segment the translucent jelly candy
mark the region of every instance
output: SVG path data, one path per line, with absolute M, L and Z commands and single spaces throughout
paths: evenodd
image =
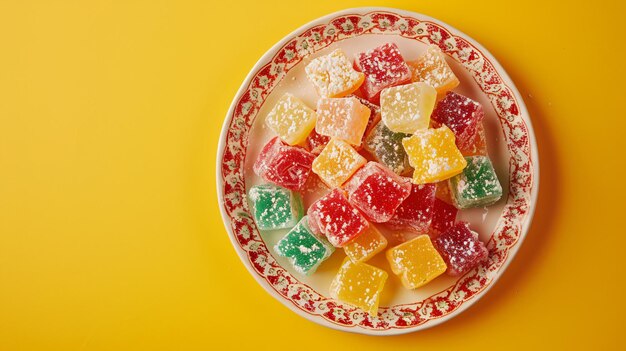
M 390 130 L 382 122 L 378 122 L 365 138 L 364 147 L 372 156 L 377 161 L 384 165 L 397 174 L 404 174 L 410 168 L 405 150 L 402 144 L 402 139 L 410 136 L 409 134 L 401 133 L 395 133 Z
M 370 132 L 373 128 L 380 120 L 380 107 L 377 105 L 361 97 L 354 95 L 349 96 L 354 97 L 358 99 L 361 103 L 370 109 L 370 115 L 364 135 L 361 144 L 364 144 L 365 138 Z
M 308 275 L 314 272 L 321 263 L 329 257 L 334 251 L 334 247 L 324 238 L 312 232 L 308 225 L 308 219 L 305 215 L 297 225 L 286 234 L 274 247 L 275 252 L 280 256 L 288 258 L 297 272 Z
M 441 233 L 454 226 L 457 216 L 458 210 L 455 206 L 444 201 L 439 198 L 435 198 L 432 209 L 433 214 L 431 224 L 429 229 L 429 233 L 431 236 L 435 236 Z
M 472 156 L 465 158 L 467 162 L 467 166 L 462 173 L 450 179 L 449 182 L 453 200 L 457 208 L 463 209 L 473 207 L 487 206 L 492 204 L 499 200 L 502 195 L 502 188 L 491 162 L 487 156 Z
M 426 234 L 432 222 L 433 212 L 433 206 L 435 199 L 436 184 L 419 184 L 421 185 L 412 184 L 411 193 L 397 209 L 394 215 L 387 224 L 394 228 L 409 228 L 419 233 Z
M 331 139 L 321 152 L 313 162 L 312 167 L 313 172 L 317 174 L 323 182 L 332 188 L 341 186 L 346 181 L 362 166 L 367 162 L 365 158 L 359 154 L 356 150 L 343 140 Z
M 266 123 L 283 141 L 290 145 L 295 145 L 303 142 L 316 125 L 316 116 L 314 111 L 293 95 L 286 93 L 279 100 L 267 116 Z
M 303 207 L 302 200 L 299 194 L 272 184 L 264 184 L 253 186 L 249 191 L 249 195 L 252 205 L 252 210 L 257 226 L 261 230 L 273 230 L 294 227 L 303 216 Z
M 460 150 L 464 156 L 476 156 L 478 155 L 487 156 L 487 145 L 485 132 L 484 127 L 484 123 L 479 123 L 475 139 L 473 143 L 470 147 L 465 150 Z
M 400 277 L 404 286 L 409 289 L 414 289 L 424 285 L 445 272 L 447 268 L 446 264 L 440 255 L 433 246 L 428 235 L 421 235 L 413 239 L 388 250 L 387 249 L 386 256 L 394 273 Z
M 254 172 L 265 180 L 292 190 L 303 190 L 311 172 L 312 166 L 315 156 L 309 152 L 301 148 L 285 145 L 277 136 L 266 144 L 261 152 L 253 167 Z
M 448 267 L 447 272 L 449 275 L 458 276 L 468 272 L 488 256 L 488 251 L 485 246 L 478 238 L 478 234 L 470 229 L 468 223 L 464 222 L 460 222 L 443 233 L 433 240 L 433 244 L 445 261 Z
M 434 128 L 444 124 L 454 133 L 457 147 L 462 151 L 468 151 L 474 143 L 478 129 L 484 117 L 484 113 L 481 105 L 477 102 L 469 98 L 453 92 L 448 92 L 443 99 L 438 102 L 431 116 Z
M 425 83 L 419 82 L 385 89 L 381 92 L 381 117 L 386 126 L 392 131 L 411 134 L 419 130 L 428 129 L 430 122 L 430 117 L 434 107 L 437 95 L 435 89 Z
M 369 224 L 369 227 L 362 232 L 358 237 L 348 244 L 344 246 L 344 251 L 351 260 L 355 262 L 365 262 L 386 248 L 388 243 L 386 239 L 373 224 Z
M 315 155 L 319 155 L 325 146 L 327 145 L 331 138 L 327 136 L 319 134 L 313 129 L 309 135 L 306 140 L 307 147 L 309 151 Z
M 318 120 L 315 128 L 317 133 L 319 134 L 344 140 L 353 145 L 357 146 L 361 144 L 361 141 L 369 120 L 370 114 L 370 109 L 354 97 L 348 98 L 322 98 L 318 101 L 317 108 L 317 114 Z
M 314 232 L 324 234 L 330 242 L 336 247 L 342 247 L 360 235 L 369 225 L 366 219 L 350 204 L 346 198 L 343 190 L 339 189 L 333 189 L 332 191 L 319 199 L 309 207 L 308 212 L 309 223 L 310 227 Z
M 355 65 L 357 69 L 365 74 L 365 79 L 362 86 L 362 90 L 366 98 L 371 101 L 377 101 L 380 93 L 383 89 L 408 82 L 411 78 L 411 73 L 396 44 L 392 43 L 388 43 L 374 49 L 358 54 L 355 61 Z
M 357 171 L 351 179 L 345 184 L 344 189 L 349 193 L 349 200 L 352 205 L 359 209 L 368 220 L 377 223 L 387 222 L 394 214 L 398 206 L 409 196 L 411 189 L 411 184 L 408 178 L 400 177 L 383 166 L 375 162 L 368 162 L 364 167 Z
M 425 53 L 416 60 L 408 63 L 412 72 L 412 81 L 417 82 L 424 82 L 430 85 L 436 89 L 438 94 L 441 95 L 459 85 L 459 81 L 446 61 L 445 56 L 439 47 L 432 45 L 428 47 Z
M 331 283 L 330 290 L 330 296 L 335 299 L 360 308 L 372 315 L 376 315 L 378 308 L 381 293 L 388 276 L 387 272 L 376 267 L 363 263 L 356 263 L 348 258 L 346 258 L 335 278 Z
M 341 49 L 337 49 L 329 54 L 313 59 L 305 68 L 307 76 L 314 84 L 318 93 L 322 97 L 340 97 L 348 95 L 358 89 L 363 82 L 364 78 L 364 74 L 355 70 L 350 62 Z
M 440 128 L 434 129 L 420 130 L 410 137 L 403 140 L 403 144 L 409 158 L 409 162 L 414 169 L 413 182 L 417 184 L 432 183 L 449 178 L 461 172 L 466 165 L 466 161 L 454 143 L 454 134 L 445 125 Z

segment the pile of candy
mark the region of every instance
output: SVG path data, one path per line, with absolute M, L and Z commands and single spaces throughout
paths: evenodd
M 465 274 L 488 256 L 487 249 L 467 222 L 456 222 L 457 210 L 491 205 L 502 197 L 502 188 L 487 154 L 481 104 L 452 91 L 459 83 L 439 47 L 432 46 L 414 62 L 406 62 L 395 44 L 389 43 L 357 55 L 353 64 L 340 49 L 312 60 L 305 69 L 319 96 L 315 111 L 290 93 L 282 96 L 266 118 L 266 125 L 278 135 L 265 145 L 254 165 L 254 172 L 269 183 L 251 187 L 249 196 L 258 228 L 262 230 L 291 229 L 273 248 L 278 255 L 288 258 L 296 272 L 309 275 L 338 248 L 342 248 L 347 256 L 329 289 L 332 297 L 376 315 L 380 296 L 388 276 L 387 272 L 364 262 L 387 248 L 388 240 L 373 223 L 384 225 L 397 233 L 413 233 L 411 238 L 385 251 L 391 270 L 409 290 L 421 287 L 445 272 L 453 276 Z M 311 186 L 313 177 L 318 177 L 330 190 L 305 210 L 300 192 Z

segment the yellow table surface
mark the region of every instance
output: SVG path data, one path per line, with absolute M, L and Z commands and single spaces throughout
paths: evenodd
M 239 349 L 275 349 L 322 350 L 340 347 L 353 350 L 481 349 L 487 347 L 624 347 L 626 232 L 621 224 L 624 212 L 625 72 L 626 8 L 617 1 L 570 2 L 530 1 L 381 1 L 377 4 L 425 13 L 453 25 L 486 46 L 509 72 L 527 103 L 537 135 L 541 162 L 541 189 L 534 222 L 518 255 L 496 286 L 471 308 L 447 323 L 425 331 L 396 337 L 370 337 L 331 330 L 303 319 L 272 298 L 254 281 L 233 250 L 219 216 L 215 185 L 215 160 L 219 131 L 233 95 L 258 58 L 279 39 L 306 22 L 339 9 L 367 5 L 358 1 L 309 1 L 295 9 L 277 1 L 15 1 L 0 1 L 0 350 L 193 350 L 230 345 Z

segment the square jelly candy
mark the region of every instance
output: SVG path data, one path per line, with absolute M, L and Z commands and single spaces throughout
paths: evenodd
M 354 262 L 347 257 L 343 262 L 337 274 L 331 283 L 330 290 L 330 296 L 335 299 L 360 308 L 373 316 L 377 314 L 380 297 L 388 276 L 387 272 L 383 270 L 365 263 Z
M 452 92 L 448 92 L 443 99 L 438 102 L 432 113 L 433 126 L 438 127 L 445 124 L 455 134 L 455 142 L 457 146 L 462 152 L 470 149 L 474 142 L 477 135 L 478 129 L 484 117 L 484 113 L 481 105 L 477 102 L 465 96 Z
M 400 177 L 383 166 L 375 162 L 368 162 L 365 166 L 356 172 L 348 182 L 344 185 L 344 189 L 348 192 L 348 197 L 351 204 L 360 210 L 367 219 L 373 222 L 378 223 L 387 222 L 394 214 L 398 206 L 409 196 L 411 189 L 411 183 L 408 178 Z
M 386 88 L 399 85 L 410 81 L 412 75 L 409 68 L 395 43 L 388 43 L 381 46 L 365 52 L 358 54 L 355 61 L 355 65 L 357 69 L 365 74 L 365 79 L 362 86 L 362 90 L 366 98 L 371 101 L 377 101 L 381 91 Z
M 345 98 L 321 98 L 317 104 L 317 121 L 315 129 L 318 134 L 324 135 L 346 141 L 352 145 L 359 146 L 369 121 L 371 110 L 357 99 L 353 97 Z
M 318 93 L 322 97 L 340 97 L 348 95 L 358 89 L 364 81 L 364 74 L 355 70 L 350 62 L 341 49 L 337 49 L 327 55 L 318 57 L 312 60 L 305 68 L 307 76 L 314 85 Z
M 418 130 L 428 129 L 430 122 L 430 117 L 435 105 L 437 95 L 435 89 L 426 83 L 418 82 L 384 89 L 381 94 L 381 116 L 382 120 L 389 129 L 395 132 L 411 134 Z
M 425 53 L 419 56 L 417 60 L 408 62 L 412 72 L 412 81 L 417 82 L 424 82 L 435 88 L 438 94 L 442 95 L 458 86 L 460 82 L 446 61 L 444 54 L 439 47 L 432 45 L 428 47 Z
M 429 236 L 434 237 L 454 226 L 456 220 L 458 209 L 453 205 L 439 198 L 435 198 L 432 209 L 432 219 L 429 230 Z
M 315 112 L 299 99 L 291 94 L 286 93 L 277 102 L 267 116 L 266 123 L 284 142 L 290 145 L 294 145 L 302 143 L 313 129 L 316 123 L 316 116 Z
M 390 227 L 398 229 L 407 228 L 422 234 L 427 233 L 432 221 L 433 213 L 433 206 L 435 199 L 436 184 L 413 184 L 411 190 L 410 194 L 397 209 L 394 215 L 388 223 Z
M 367 229 L 366 229 L 355 239 L 343 247 L 344 251 L 351 260 L 355 262 L 365 262 L 386 248 L 388 243 L 386 239 L 378 230 L 375 226 L 370 223 Z
M 433 240 L 433 244 L 447 264 L 447 273 L 452 276 L 458 276 L 466 273 L 476 266 L 480 262 L 487 258 L 488 252 L 483 242 L 480 241 L 477 233 L 471 230 L 468 223 L 464 222 L 460 222 L 443 233 Z
M 303 216 L 303 207 L 302 200 L 299 194 L 284 188 L 271 184 L 254 185 L 249 191 L 249 195 L 252 205 L 252 212 L 256 222 L 257 226 L 260 230 L 271 230 L 289 228 L 294 227 Z
M 327 136 L 319 134 L 313 129 L 309 135 L 306 140 L 306 145 L 308 150 L 315 155 L 319 155 L 326 145 L 327 145 L 331 138 Z
M 403 139 L 403 144 L 409 158 L 409 163 L 414 169 L 413 178 L 413 182 L 417 184 L 432 183 L 439 181 L 444 180 L 462 172 L 466 165 L 466 161 L 456 146 L 454 140 L 454 135 L 450 129 L 443 125 L 441 128 L 435 129 L 420 130 L 410 137 Z
M 292 190 L 303 190 L 311 172 L 313 163 L 315 156 L 302 148 L 286 145 L 281 141 L 279 137 L 275 137 L 265 145 L 260 154 L 253 167 L 254 172 L 265 180 Z
M 404 286 L 409 289 L 414 289 L 424 285 L 445 272 L 447 268 L 446 264 L 440 255 L 433 246 L 429 235 L 421 235 L 413 239 L 390 249 L 386 251 L 386 256 L 394 273 L 399 276 Z
M 302 274 L 308 275 L 314 272 L 321 263 L 329 257 L 334 252 L 334 248 L 326 239 L 319 235 L 312 232 L 308 225 L 308 219 L 305 215 L 297 225 L 288 232 L 274 247 L 274 251 L 280 256 L 288 258 L 296 271 Z
M 342 247 L 356 238 L 368 228 L 369 224 L 359 211 L 350 204 L 345 196 L 344 191 L 340 189 L 335 189 L 319 199 L 310 206 L 308 210 L 309 226 L 316 233 L 324 234 L 331 244 L 337 247 Z
M 487 156 L 488 153 L 487 148 L 486 133 L 485 135 L 484 121 L 483 123 L 479 123 L 475 139 L 471 146 L 461 151 L 464 156 L 476 156 L 478 155 Z
M 341 186 L 346 181 L 361 167 L 367 162 L 365 158 L 359 154 L 356 150 L 345 141 L 337 139 L 331 139 L 321 152 L 313 162 L 312 167 L 313 172 L 316 173 L 325 184 L 332 188 Z
M 401 175 L 410 169 L 406 152 L 402 144 L 402 140 L 411 135 L 404 133 L 395 133 L 385 126 L 385 124 L 379 121 L 371 130 L 365 138 L 364 147 L 376 161 L 384 165 L 397 174 Z
M 478 207 L 491 205 L 500 199 L 502 195 L 502 188 L 489 157 L 483 156 L 472 156 L 465 158 L 467 162 L 467 166 L 462 173 L 450 179 L 449 182 L 453 200 L 457 208 L 463 209 L 473 207 Z
M 350 97 L 354 97 L 359 100 L 359 102 L 370 109 L 370 115 L 361 144 L 363 145 L 366 137 L 377 123 L 380 121 L 380 106 L 373 103 L 362 97 L 355 95 L 350 95 Z

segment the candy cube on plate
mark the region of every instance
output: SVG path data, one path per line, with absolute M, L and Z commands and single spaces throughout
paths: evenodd
M 351 144 L 356 146 L 360 145 L 364 133 L 368 124 L 371 111 L 367 106 L 361 104 L 359 100 L 353 97 L 346 98 L 322 98 L 318 101 L 317 108 L 317 121 L 315 129 L 317 133 L 323 135 L 343 140 Z
M 361 88 L 366 98 L 373 102 L 377 101 L 381 91 L 386 88 L 399 85 L 410 81 L 411 77 L 411 73 L 409 68 L 395 43 L 388 43 L 374 49 L 358 54 L 355 61 L 355 65 L 357 69 L 365 74 L 365 79 Z
M 344 250 L 347 256 L 354 262 L 365 262 L 386 248 L 388 243 L 386 239 L 378 230 L 375 226 L 370 223 L 368 228 L 363 231 L 358 237 L 348 244 L 344 246 Z
M 367 162 L 365 158 L 359 154 L 356 150 L 345 141 L 337 139 L 331 139 L 321 152 L 313 162 L 312 167 L 313 172 L 317 174 L 323 182 L 332 188 L 339 187 L 346 181 L 361 167 Z
M 354 262 L 350 259 L 346 258 L 343 263 L 336 276 L 331 283 L 330 290 L 330 296 L 335 299 L 360 308 L 373 316 L 377 314 L 380 297 L 388 275 L 385 271 L 376 267 L 363 263 Z
M 417 82 L 424 82 L 434 87 L 439 95 L 445 94 L 448 91 L 453 89 L 458 86 L 460 82 L 446 61 L 445 56 L 439 47 L 432 45 L 416 60 L 408 63 L 412 72 L 412 81 Z
M 377 123 L 380 121 L 380 106 L 377 105 L 361 97 L 354 95 L 349 96 L 354 97 L 358 99 L 362 104 L 370 109 L 370 115 L 361 143 L 363 145 L 366 137 Z
M 467 162 L 467 167 L 459 174 L 449 180 L 450 187 L 454 203 L 457 208 L 463 209 L 473 207 L 478 207 L 491 205 L 500 199 L 502 195 L 502 187 L 498 179 L 492 164 L 489 158 L 485 156 L 472 156 L 465 158 Z
M 470 147 L 466 149 L 461 151 L 464 156 L 479 156 L 477 155 L 487 156 L 488 152 L 487 151 L 487 144 L 485 131 L 484 127 L 484 123 L 479 123 L 477 131 L 476 136 L 474 141 Z
M 462 172 L 466 165 L 466 161 L 456 146 L 454 140 L 454 135 L 450 129 L 443 125 L 441 128 L 435 129 L 420 130 L 410 137 L 403 139 L 403 144 L 409 158 L 409 163 L 414 169 L 413 182 L 417 184 L 433 183 L 439 181 L 444 180 Z
M 307 76 L 314 85 L 318 93 L 322 97 L 342 97 L 350 94 L 359 88 L 363 82 L 364 78 L 364 74 L 355 70 L 343 51 L 340 48 L 327 55 L 318 57 L 312 60 L 305 68 Z
M 315 156 L 302 148 L 290 146 L 283 143 L 278 136 L 268 142 L 264 147 L 261 152 L 253 167 L 254 172 L 265 180 L 292 190 L 303 190 L 311 172 L 312 166 Z
M 450 228 L 433 240 L 433 244 L 447 264 L 447 273 L 452 276 L 458 276 L 466 273 L 488 257 L 488 251 L 483 242 L 480 241 L 477 233 L 471 230 L 468 223 L 464 222 L 460 222 Z
M 290 145 L 295 145 L 303 142 L 316 125 L 316 115 L 314 111 L 292 94 L 286 93 L 279 100 L 267 116 L 266 123 L 284 142 Z
M 419 130 L 423 130 L 428 128 L 430 124 L 430 117 L 434 107 L 437 95 L 435 89 L 426 83 L 418 82 L 384 89 L 381 94 L 381 116 L 382 120 L 388 128 L 394 132 L 411 134 Z
M 432 212 L 433 212 L 432 219 L 429 230 L 429 236 L 434 237 L 443 232 L 454 226 L 457 217 L 458 209 L 453 205 L 444 201 L 439 198 L 435 198 L 433 205 Z
M 427 233 L 432 221 L 436 187 L 436 184 L 413 184 L 411 188 L 410 194 L 397 209 L 393 217 L 389 220 L 388 225 L 393 228 L 400 229 L 408 228 L 422 234 Z
M 334 247 L 324 238 L 320 235 L 312 232 L 308 225 L 308 219 L 305 215 L 295 227 L 290 230 L 274 247 L 274 251 L 280 256 L 288 258 L 296 271 L 302 274 L 308 275 L 314 272 L 321 263 L 329 257 L 334 251 Z
M 310 206 L 308 210 L 309 227 L 316 233 L 324 234 L 330 243 L 336 247 L 342 247 L 355 239 L 368 228 L 369 224 L 359 211 L 350 204 L 347 199 L 343 190 L 339 189 L 333 189 L 332 191 L 319 199 Z
M 438 102 L 432 113 L 433 126 L 438 127 L 445 124 L 455 135 L 455 142 L 457 146 L 462 152 L 470 150 L 476 138 L 479 127 L 484 117 L 484 113 L 481 105 L 477 102 L 469 98 L 453 92 L 448 92 L 443 99 Z
M 447 268 L 446 264 L 440 255 L 433 246 L 429 235 L 421 235 L 386 251 L 386 256 L 388 261 L 394 274 L 399 276 L 404 286 L 409 289 L 414 289 L 424 285 L 445 272 Z
M 397 175 L 385 167 L 375 162 L 368 162 L 365 166 L 356 172 L 344 186 L 344 189 L 349 193 L 348 197 L 351 204 L 360 210 L 367 219 L 373 222 L 378 223 L 387 222 L 394 214 L 398 206 L 409 196 L 411 189 L 411 183 L 409 179 Z
M 314 155 L 319 155 L 326 145 L 327 145 L 331 138 L 327 136 L 319 134 L 313 129 L 309 135 L 306 140 L 307 149 Z
M 387 128 L 383 122 L 378 122 L 371 130 L 364 140 L 364 147 L 371 155 L 374 159 L 384 165 L 397 174 L 403 174 L 410 169 L 406 152 L 402 144 L 402 140 L 411 135 L 404 133 L 396 133 Z
M 249 191 L 249 197 L 252 204 L 252 211 L 257 227 L 261 230 L 271 230 L 289 228 L 294 227 L 303 216 L 303 207 L 302 200 L 299 194 L 290 190 L 271 184 L 254 185 Z

